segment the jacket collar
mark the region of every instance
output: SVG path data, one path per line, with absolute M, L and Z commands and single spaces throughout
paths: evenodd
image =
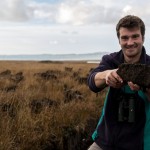
M 142 52 L 140 58 L 140 62 L 141 64 L 145 64 L 146 62 L 146 51 L 144 45 L 142 48 Z M 120 49 L 119 54 L 120 52 L 119 59 L 120 64 L 123 63 L 124 63 L 124 56 L 122 50 L 121 51 Z

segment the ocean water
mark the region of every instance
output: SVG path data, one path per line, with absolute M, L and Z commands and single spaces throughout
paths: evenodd
M 44 60 L 51 61 L 83 61 L 81 60 L 86 61 L 97 61 L 101 60 L 102 56 L 108 54 L 108 52 L 98 52 L 96 53 L 79 54 L 54 54 L 56 55 L 52 54 L 48 54 L 32 55 L 0 55 L 0 60 L 11 60 L 30 61 L 28 60 L 40 61 Z

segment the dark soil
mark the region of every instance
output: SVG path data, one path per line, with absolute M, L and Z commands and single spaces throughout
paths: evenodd
M 150 87 L 150 65 L 140 64 L 130 64 L 124 63 L 120 65 L 118 70 L 117 71 L 118 75 L 124 80 L 124 82 L 132 81 L 135 84 L 137 84 L 142 87 Z

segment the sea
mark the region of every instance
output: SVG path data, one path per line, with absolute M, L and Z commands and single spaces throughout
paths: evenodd
M 28 55 L 0 55 L 0 60 L 6 60 L 10 61 L 8 60 L 24 61 L 83 61 L 92 62 L 90 63 L 95 62 L 99 62 L 101 60 L 102 56 L 108 54 L 108 52 L 96 52 L 94 53 L 75 54 L 44 54 Z

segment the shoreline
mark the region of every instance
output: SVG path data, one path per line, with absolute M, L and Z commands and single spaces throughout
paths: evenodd
M 101 61 L 99 60 L 0 60 L 0 62 L 33 62 L 48 63 L 82 63 L 95 64 L 93 63 L 97 64 Z

